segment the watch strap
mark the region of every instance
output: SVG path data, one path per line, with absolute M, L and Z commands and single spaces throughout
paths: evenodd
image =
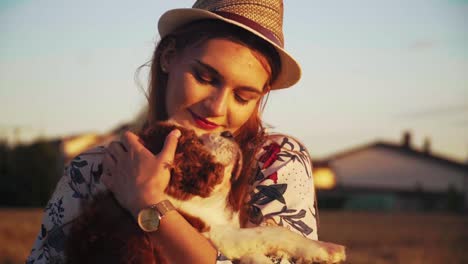
M 164 200 L 160 202 L 151 206 L 151 207 L 156 209 L 159 212 L 160 216 L 161 217 L 165 215 L 168 211 L 174 210 L 176 209 L 173 205 L 169 200 Z

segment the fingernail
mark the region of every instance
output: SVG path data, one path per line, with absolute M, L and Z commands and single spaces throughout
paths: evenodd
M 173 135 L 177 138 L 179 138 L 181 135 L 181 131 L 177 129 L 176 129 L 172 131 Z

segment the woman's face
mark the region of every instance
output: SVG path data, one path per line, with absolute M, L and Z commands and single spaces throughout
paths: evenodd
M 161 59 L 161 65 L 166 65 L 166 71 L 168 75 L 166 105 L 169 118 L 187 128 L 192 129 L 199 135 L 211 132 L 229 131 L 233 134 L 244 124 L 255 111 L 258 103 L 264 93 L 264 88 L 270 75 L 251 49 L 240 44 L 224 39 L 211 39 L 200 44 L 185 48 L 181 53 L 170 52 L 164 53 Z

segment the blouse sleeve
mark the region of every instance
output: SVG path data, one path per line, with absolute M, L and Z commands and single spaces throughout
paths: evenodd
M 249 218 L 249 226 L 269 225 L 273 224 L 285 227 L 292 231 L 314 240 L 318 240 L 317 225 L 317 217 L 318 213 L 312 171 L 311 159 L 305 147 L 298 141 L 290 137 L 282 135 L 272 135 L 258 154 L 258 170 L 255 179 L 253 191 L 251 195 Z
M 273 225 L 283 226 L 312 240 L 318 240 L 317 223 L 318 212 L 314 184 L 312 174 L 312 168 L 310 156 L 304 146 L 298 141 L 290 137 L 282 135 L 271 135 L 265 144 L 262 149 L 257 155 L 258 163 L 258 167 L 249 204 L 250 208 L 249 213 L 249 220 L 246 227 L 251 227 Z M 233 263 L 218 253 L 218 259 L 217 264 L 222 264 Z M 272 263 L 290 263 L 290 260 L 276 260 L 272 259 Z
M 59 181 L 52 196 L 44 210 L 43 218 L 39 233 L 26 263 L 64 263 L 64 247 L 71 221 L 79 215 L 82 201 L 87 200 L 96 193 L 106 189 L 100 182 L 100 178 L 102 174 L 102 160 L 104 152 L 102 147 L 98 147 L 87 152 L 81 154 L 71 161 L 69 165 L 65 167 L 63 175 Z

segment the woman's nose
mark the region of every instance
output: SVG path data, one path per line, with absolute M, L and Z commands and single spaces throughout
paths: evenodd
M 228 96 L 227 89 L 224 89 L 220 91 L 216 91 L 207 101 L 206 106 L 208 111 L 211 116 L 223 116 L 226 114 L 227 108 L 227 104 Z

